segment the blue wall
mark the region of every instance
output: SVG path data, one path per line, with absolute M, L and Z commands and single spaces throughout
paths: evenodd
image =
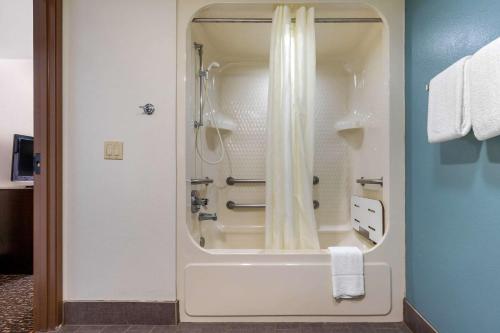
M 429 144 L 426 137 L 427 93 L 424 87 L 431 78 L 463 56 L 471 54 L 484 45 L 500 36 L 500 0 L 406 0 L 406 167 L 407 180 L 406 209 L 406 233 L 407 297 L 412 305 L 442 333 L 500 332 L 500 137 L 479 143 L 472 134 L 465 138 L 441 144 Z

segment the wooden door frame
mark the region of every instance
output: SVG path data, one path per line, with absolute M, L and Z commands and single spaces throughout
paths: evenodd
M 34 99 L 34 151 L 41 155 L 40 174 L 34 175 L 34 293 L 33 314 L 35 331 L 44 331 L 53 330 L 61 324 L 63 319 L 62 284 L 62 104 L 62 0 L 33 0 L 33 43 Z

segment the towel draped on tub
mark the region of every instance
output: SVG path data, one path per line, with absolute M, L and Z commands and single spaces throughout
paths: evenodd
M 332 289 L 334 299 L 349 299 L 363 296 L 365 294 L 364 283 L 364 274 L 363 253 L 358 247 L 328 247 L 331 257 Z

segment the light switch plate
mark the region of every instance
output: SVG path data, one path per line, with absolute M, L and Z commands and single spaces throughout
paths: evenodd
M 107 141 L 105 142 L 104 143 L 104 159 L 111 160 L 123 160 L 123 142 L 115 141 Z

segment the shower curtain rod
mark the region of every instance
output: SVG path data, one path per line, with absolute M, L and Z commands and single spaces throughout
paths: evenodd
M 191 21 L 194 23 L 272 23 L 272 18 L 202 18 L 196 17 Z M 316 18 L 314 23 L 379 23 L 383 22 L 381 18 Z M 292 17 L 292 22 L 296 21 Z

